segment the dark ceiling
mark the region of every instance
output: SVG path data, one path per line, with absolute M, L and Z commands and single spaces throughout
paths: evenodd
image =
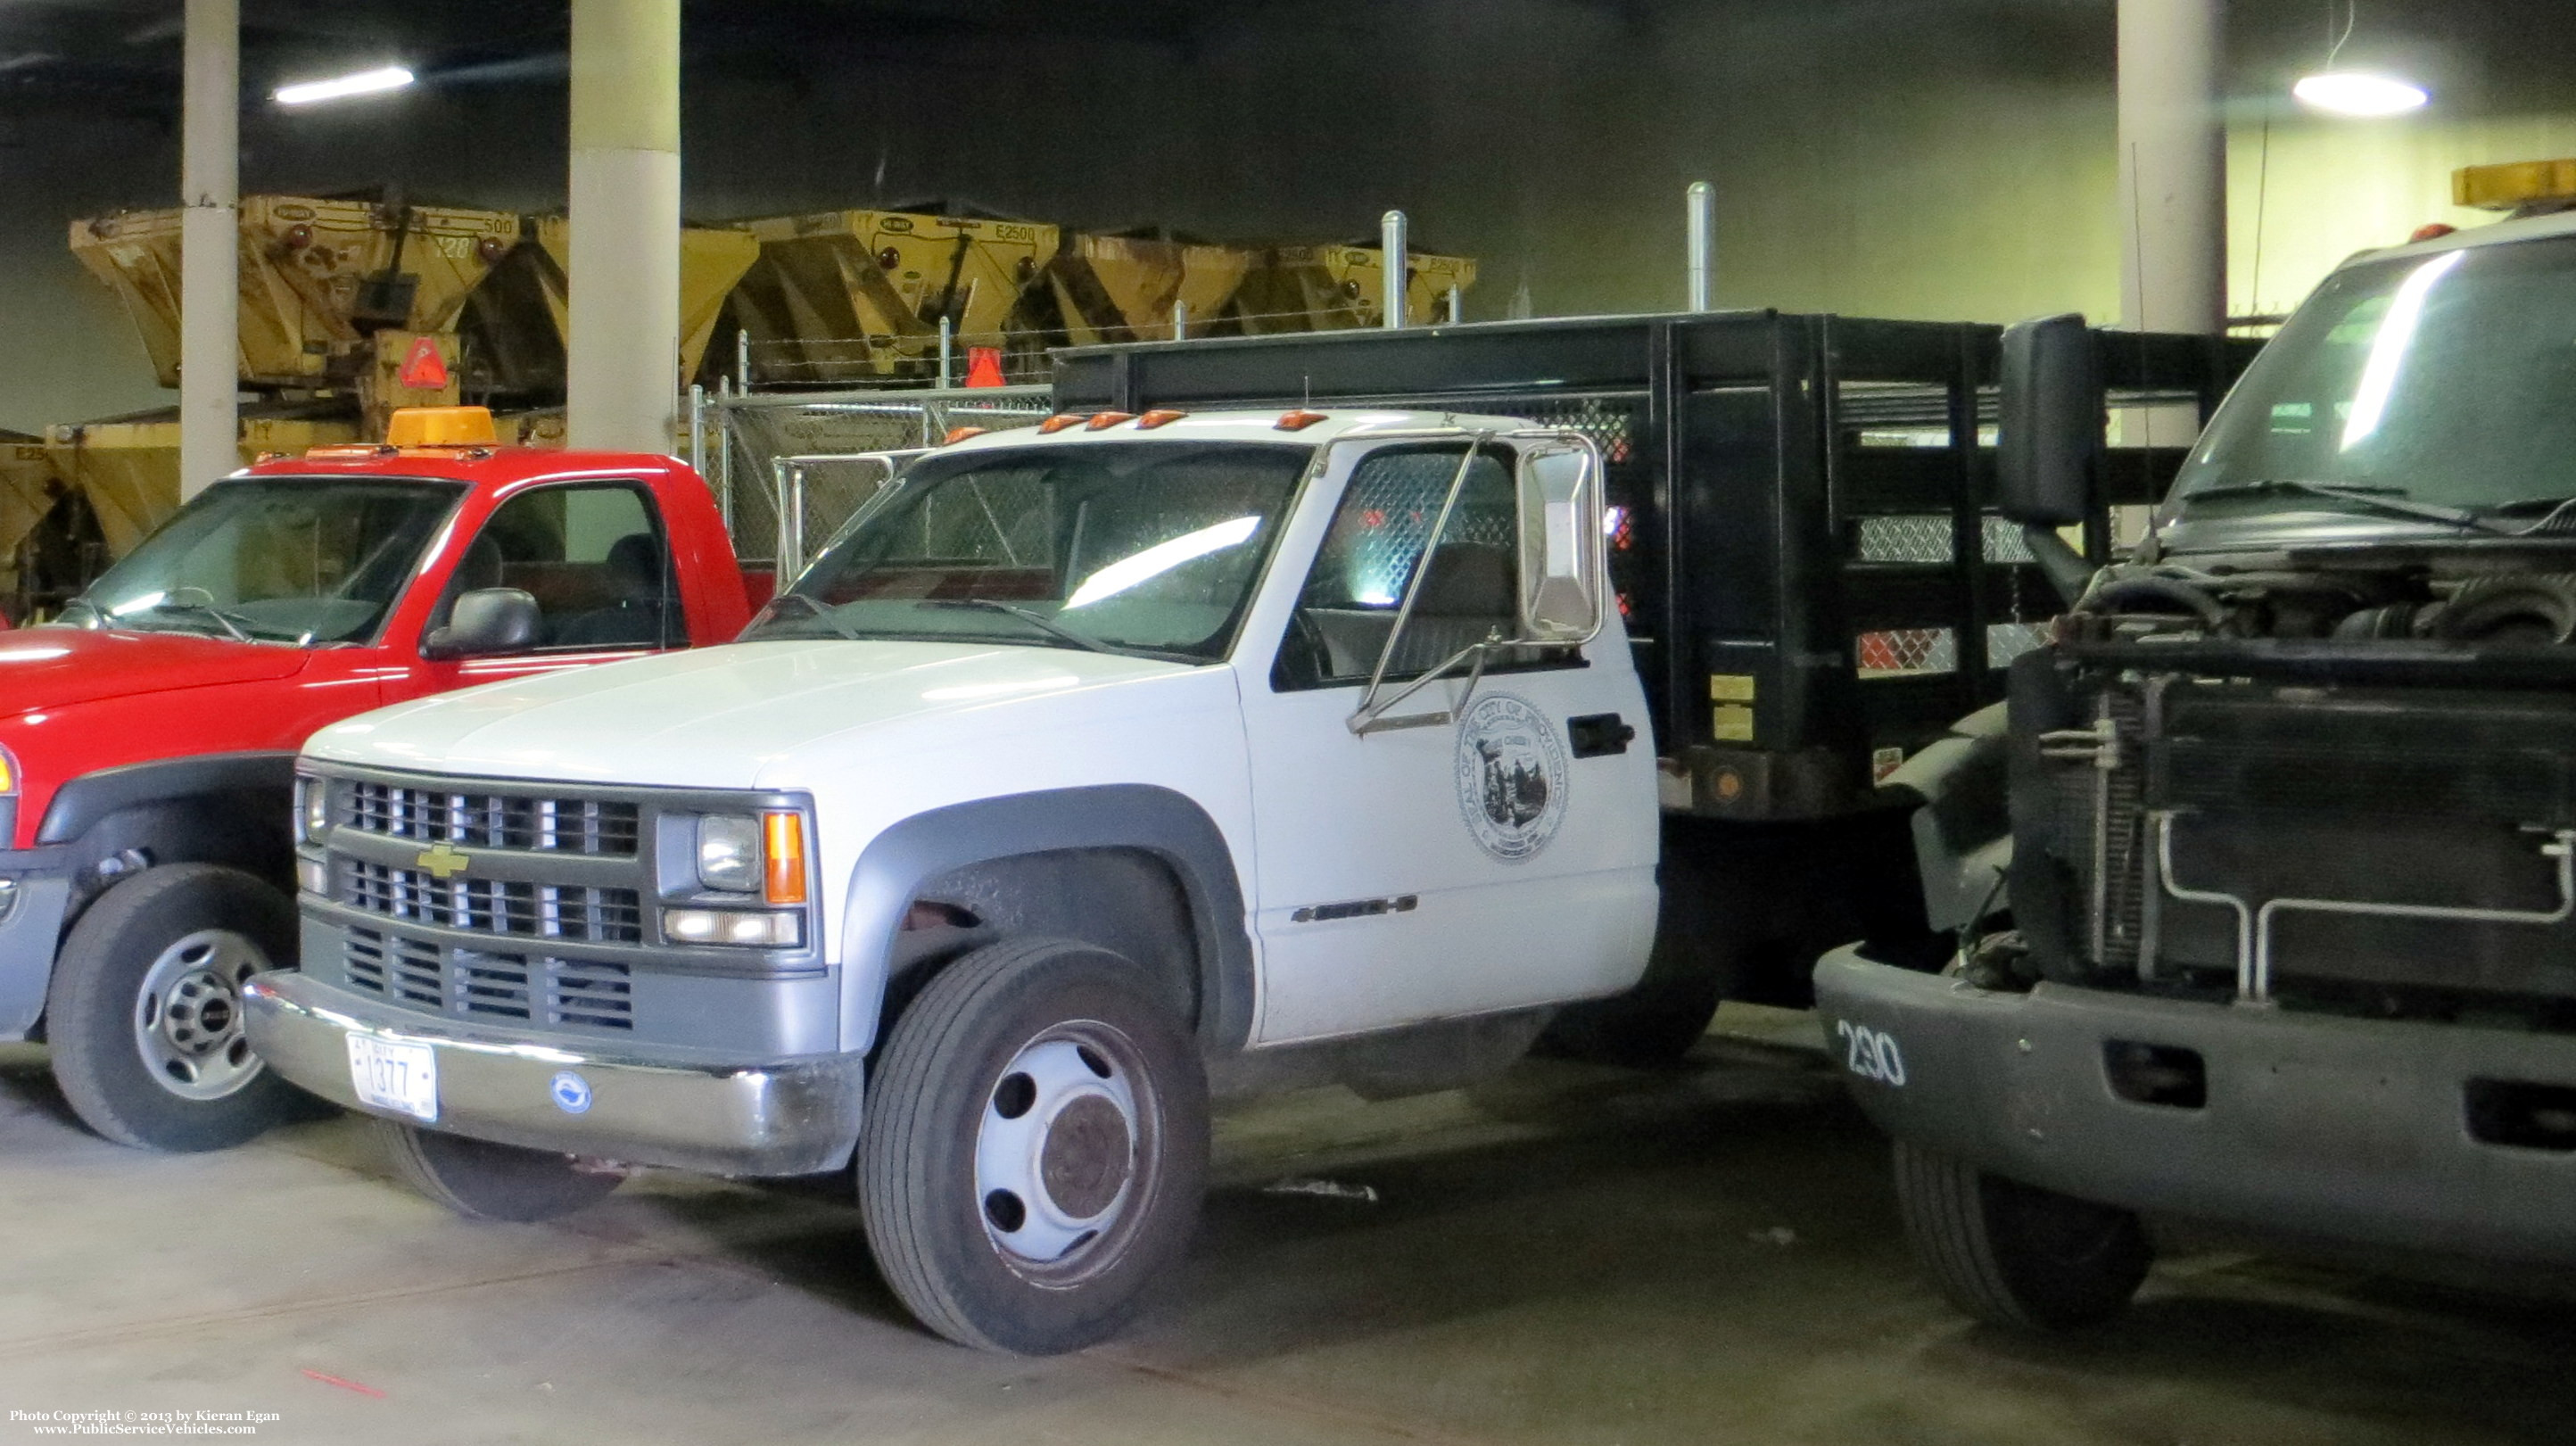
M 904 46 L 988 39 L 1086 39 L 1188 49 L 1202 21 L 1265 7 L 1266 0 L 898 0 L 685 0 L 684 33 L 688 61 L 695 74 L 770 77 L 796 70 L 805 58 L 879 44 Z M 242 0 L 243 81 L 246 98 L 263 95 L 278 85 L 381 63 L 405 63 L 426 81 L 453 84 L 539 82 L 563 75 L 568 7 L 554 0 Z M 0 108 L 104 108 L 127 114 L 175 113 L 182 44 L 180 0 L 0 0 Z
M 815 84 L 848 73 L 851 60 L 986 43 L 1107 42 L 1151 46 L 1187 55 L 1209 35 L 1268 11 L 1294 15 L 1325 29 L 1368 21 L 1378 33 L 1401 35 L 1409 0 L 685 0 L 684 40 L 692 81 Z M 242 0 L 244 96 L 255 99 L 283 83 L 397 61 L 444 85 L 560 83 L 568 15 L 564 0 Z M 0 0 L 0 112 L 64 110 L 175 118 L 181 47 L 181 0 Z M 2360 0 L 2350 59 L 2413 65 L 2455 90 L 2469 80 L 2494 106 L 2566 108 L 2569 74 L 2576 74 L 2576 28 L 2564 23 L 2570 0 Z M 1846 23 L 1874 12 L 1906 28 L 1945 27 L 1985 36 L 2062 34 L 2071 15 L 2097 15 L 2106 43 L 2115 0 L 1560 0 L 1644 31 L 1683 14 L 1725 7 L 1768 22 Z M 2322 57 L 2330 18 L 2347 0 L 2234 0 L 2229 8 L 2230 66 L 2239 87 L 2264 90 Z

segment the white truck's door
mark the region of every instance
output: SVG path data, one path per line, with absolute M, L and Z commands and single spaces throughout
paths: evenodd
M 1268 610 L 1269 636 L 1249 632 L 1240 655 L 1257 839 L 1254 916 L 1264 960 L 1257 1042 L 1309 1039 L 1615 992 L 1640 975 L 1654 927 L 1657 806 L 1642 692 L 1616 619 L 1587 648 L 1521 652 L 1494 660 L 1457 721 L 1355 735 L 1349 726 L 1466 448 L 1466 442 L 1391 443 L 1344 459 L 1322 482 L 1339 497 L 1292 608 Z M 1475 458 L 1389 668 L 1388 679 L 1413 678 L 1475 640 L 1515 634 L 1519 559 L 1511 448 L 1491 442 Z M 1432 684 L 1392 710 L 1395 716 L 1450 710 L 1466 687 L 1464 676 Z

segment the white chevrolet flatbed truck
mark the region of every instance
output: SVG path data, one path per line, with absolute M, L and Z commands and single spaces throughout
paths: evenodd
M 888 1282 L 928 1326 L 962 1343 L 1031 1353 L 1070 1349 L 1112 1333 L 1187 1239 L 1203 1191 L 1210 1095 L 1333 1078 L 1389 1093 L 1473 1076 L 1523 1053 L 1557 1005 L 1620 994 L 1645 973 L 1657 922 L 1658 776 L 1628 642 L 1604 582 L 1602 459 L 1589 439 L 1512 420 L 1415 411 L 1100 414 L 953 442 L 910 464 L 730 646 L 434 697 L 323 728 L 298 762 L 302 967 L 248 985 L 249 1035 L 268 1064 L 305 1089 L 382 1119 L 405 1176 L 468 1215 L 540 1219 L 595 1201 L 635 1165 L 781 1177 L 854 1168 L 868 1237 Z

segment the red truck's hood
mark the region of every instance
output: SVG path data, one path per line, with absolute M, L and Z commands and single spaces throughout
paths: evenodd
M 302 670 L 311 656 L 304 648 L 253 644 L 183 634 L 44 627 L 0 633 L 0 716 L 138 694 L 285 678 Z

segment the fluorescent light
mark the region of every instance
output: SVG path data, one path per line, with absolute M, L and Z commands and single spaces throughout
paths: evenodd
M 397 89 L 411 85 L 415 78 L 410 70 L 397 66 L 390 66 L 329 79 L 284 86 L 273 93 L 273 100 L 282 105 L 297 106 Z
M 2379 426 L 2428 297 L 2435 284 L 2462 261 L 2467 252 L 2455 249 L 2421 265 L 2401 283 L 2378 329 L 2347 417 L 2339 450 L 2349 451 L 2372 435 Z
M 1204 528 L 1148 548 L 1132 556 L 1099 569 L 1080 585 L 1064 605 L 1066 610 L 1091 604 L 1124 592 L 1196 558 L 1241 544 L 1257 530 L 1261 520 L 1258 516 L 1246 516 Z
M 2389 77 L 2361 72 L 2329 72 L 2302 77 L 2293 87 L 2293 96 L 2311 108 L 2338 116 L 2368 118 L 2396 115 L 2425 106 L 2429 94 L 2416 85 Z

